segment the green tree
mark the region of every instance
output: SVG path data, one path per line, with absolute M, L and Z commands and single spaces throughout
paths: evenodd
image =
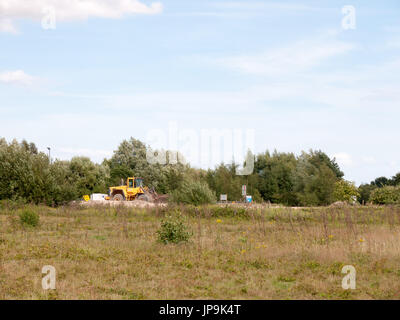
M 386 187 L 378 188 L 372 191 L 370 198 L 371 202 L 375 204 L 381 205 L 398 204 L 400 203 L 400 187 L 388 186 L 384 186 Z
M 41 202 L 51 204 L 51 192 L 54 182 L 50 173 L 50 165 L 47 156 L 43 153 L 37 153 L 34 144 L 22 143 L 20 144 L 15 140 L 8 144 L 3 139 L 0 145 L 0 199 L 22 199 L 28 202 L 41 203 Z
M 258 155 L 255 162 L 255 172 L 258 177 L 257 188 L 263 198 L 268 201 L 290 205 L 296 205 L 298 201 L 295 193 L 294 192 L 294 185 L 293 174 L 296 169 L 297 161 L 295 155 L 292 153 L 279 153 L 276 151 L 271 155 L 268 151 Z
M 371 184 L 379 188 L 383 188 L 382 187 L 390 185 L 390 179 L 389 179 L 385 177 L 378 177 L 380 178 L 376 178 L 373 182 L 372 180 Z
M 400 185 L 400 172 L 398 173 L 394 176 L 392 178 L 390 182 L 392 183 L 389 183 L 393 186 L 397 186 Z
M 93 163 L 89 158 L 85 157 L 73 157 L 69 163 L 68 169 L 67 178 L 70 183 L 75 186 L 75 189 L 80 198 L 83 194 L 100 193 L 106 193 L 108 188 L 107 183 L 109 179 L 109 168 L 106 166 Z
M 322 154 L 321 151 L 314 152 L 312 150 L 308 153 L 303 152 L 299 158 L 295 174 L 295 189 L 298 198 L 301 205 L 309 206 L 310 205 L 328 205 L 334 201 L 334 197 L 333 193 L 335 188 L 335 184 L 342 174 L 336 165 L 333 164 L 336 162 L 330 160 L 327 156 Z
M 218 196 L 221 194 L 228 194 L 228 201 L 236 201 L 241 199 L 241 187 L 242 183 L 240 177 L 236 175 L 236 169 L 239 167 L 233 163 L 229 165 L 220 164 L 215 170 L 208 170 L 207 177 L 207 183 L 211 188 Z
M 342 180 L 337 181 L 335 184 L 334 193 L 334 197 L 335 201 L 342 201 L 351 203 L 355 200 L 359 198 L 360 194 L 358 190 L 358 189 L 353 182 L 347 181 L 342 179 Z
M 188 204 L 199 205 L 212 203 L 216 202 L 216 197 L 215 193 L 211 190 L 207 184 L 203 182 L 186 179 L 182 184 L 180 188 L 172 192 L 171 197 L 172 202 Z
M 167 164 L 149 163 L 147 156 L 148 147 L 139 140 L 132 138 L 128 140 L 124 140 L 117 149 L 110 160 L 105 160 L 104 164 L 110 168 L 110 176 L 109 185 L 119 185 L 121 180 L 131 176 L 142 177 L 146 185 L 150 187 L 154 187 L 158 193 L 169 193 L 177 189 L 183 182 L 184 178 L 191 166 L 183 164 L 183 158 L 179 153 L 175 152 L 177 163 L 171 160 L 173 151 L 165 151 Z M 160 152 L 165 152 L 161 150 Z
M 367 204 L 370 200 L 370 196 L 372 191 L 376 189 L 377 187 L 376 185 L 368 184 L 361 184 L 358 189 L 359 193 L 358 202 L 359 200 L 360 204 Z

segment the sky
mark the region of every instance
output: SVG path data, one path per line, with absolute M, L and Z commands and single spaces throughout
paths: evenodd
M 52 158 L 69 159 L 74 156 L 87 156 L 97 162 L 110 157 L 121 141 L 133 137 L 157 148 L 179 150 L 194 167 L 213 167 L 221 161 L 239 160 L 249 147 L 256 154 L 268 150 L 300 154 L 302 150 L 321 150 L 337 160 L 347 179 L 358 184 L 369 182 L 379 176 L 392 176 L 400 171 L 400 3 L 396 1 L 279 1 L 167 0 L 159 2 L 128 0 L 0 0 L 0 138 L 32 141 L 45 153 L 50 146 Z M 208 147 L 205 134 L 221 138 L 221 144 Z

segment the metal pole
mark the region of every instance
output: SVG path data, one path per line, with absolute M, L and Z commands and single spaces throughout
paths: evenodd
M 48 147 L 47 148 L 49 152 L 49 156 L 48 154 L 50 165 L 51 163 L 51 149 L 52 148 Z

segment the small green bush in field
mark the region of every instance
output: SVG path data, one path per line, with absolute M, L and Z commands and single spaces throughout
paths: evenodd
M 192 234 L 188 229 L 183 220 L 182 216 L 168 216 L 163 220 L 161 222 L 161 228 L 157 231 L 158 237 L 158 241 L 164 244 L 173 243 L 187 242 L 190 238 Z
M 26 209 L 19 214 L 20 222 L 23 226 L 27 226 L 34 227 L 38 226 L 39 222 L 39 216 L 35 211 L 28 209 Z

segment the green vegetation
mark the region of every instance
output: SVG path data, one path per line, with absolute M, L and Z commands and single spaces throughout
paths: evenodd
M 35 227 L 37 227 L 39 224 L 40 217 L 39 216 L 36 212 L 30 209 L 24 209 L 19 215 L 20 222 L 22 226 Z
M 157 230 L 158 237 L 158 241 L 164 244 L 174 243 L 175 244 L 188 241 L 192 235 L 188 228 L 185 224 L 183 219 L 181 215 L 174 214 L 173 216 L 168 216 L 161 221 L 161 225 L 159 230 Z
M 344 180 L 340 180 L 335 183 L 334 197 L 336 201 L 340 201 L 347 202 L 351 203 L 352 202 L 360 196 L 360 194 L 357 187 L 356 187 L 354 183 Z
M 400 204 L 400 186 L 395 187 L 393 186 L 383 186 L 385 187 L 375 189 L 371 192 L 370 201 L 375 204 L 384 205 L 396 204 Z
M 377 204 L 391 204 L 396 202 L 396 192 L 394 189 L 390 188 L 387 189 L 384 187 L 395 187 L 400 186 L 400 173 L 398 173 L 391 178 L 381 177 L 377 178 L 373 181 L 368 184 L 364 184 L 360 185 L 359 190 L 360 195 L 359 196 L 359 202 L 363 204 L 370 202 Z M 381 188 L 385 188 L 383 191 L 380 191 Z M 382 199 L 386 197 L 386 200 Z M 373 196 L 375 198 L 370 198 Z
M 363 206 L 303 208 L 273 208 L 263 205 L 248 207 L 243 204 L 194 206 L 174 205 L 149 208 L 66 206 L 54 208 L 1 202 L 0 207 L 1 299 L 73 299 L 167 299 L 399 299 L 400 261 L 399 251 L 400 245 L 400 206 L 371 207 Z M 343 290 L 342 285 L 342 267 L 353 264 L 357 272 L 356 290 Z M 41 282 L 43 277 L 42 268 L 45 264 L 56 267 L 56 290 L 43 290 Z M 23 228 L 15 218 L 26 209 L 40 215 L 40 224 L 33 228 Z M 187 239 L 187 231 L 194 234 L 186 241 L 176 245 L 172 240 Z M 160 229 L 165 236 L 168 246 L 159 239 Z M 185 229 L 175 220 L 180 215 Z M 161 219 L 165 226 L 160 228 Z
M 146 156 L 150 149 L 139 140 L 132 138 L 121 143 L 110 159 L 106 159 L 100 164 L 93 163 L 88 157 L 75 157 L 68 161 L 50 161 L 45 153 L 38 151 L 35 144 L 24 141 L 20 143 L 14 140 L 8 144 L 5 139 L 0 139 L 0 200 L 9 200 L 35 204 L 44 204 L 52 206 L 59 206 L 81 198 L 84 194 L 99 193 L 107 193 L 108 187 L 118 184 L 129 176 L 143 177 L 146 185 L 153 188 L 160 194 L 169 194 L 172 202 L 198 205 L 214 203 L 220 194 L 227 194 L 229 201 L 242 201 L 241 186 L 247 184 L 247 193 L 252 195 L 255 202 L 267 202 L 291 206 L 321 206 L 328 205 L 336 201 L 351 201 L 355 196 L 360 203 L 368 203 L 374 190 L 389 186 L 400 185 L 400 173 L 392 178 L 381 177 L 370 183 L 361 185 L 358 189 L 351 183 L 343 180 L 343 174 L 335 160 L 328 157 L 324 152 L 311 150 L 297 156 L 292 153 L 267 152 L 255 155 L 254 170 L 250 176 L 236 175 L 239 165 L 235 163 L 218 165 L 215 169 L 204 170 L 192 168 L 189 164 L 177 163 L 172 158 L 182 160 L 181 154 L 166 151 L 167 161 L 165 165 L 148 163 Z M 391 200 L 382 202 L 378 199 L 373 203 L 395 203 Z M 379 195 L 387 191 L 377 191 L 374 196 Z
M 171 201 L 178 203 L 197 205 L 207 204 L 216 202 L 216 198 L 215 194 L 209 187 L 205 182 L 199 181 L 189 180 L 185 180 L 178 189 L 172 192 L 171 197 Z

